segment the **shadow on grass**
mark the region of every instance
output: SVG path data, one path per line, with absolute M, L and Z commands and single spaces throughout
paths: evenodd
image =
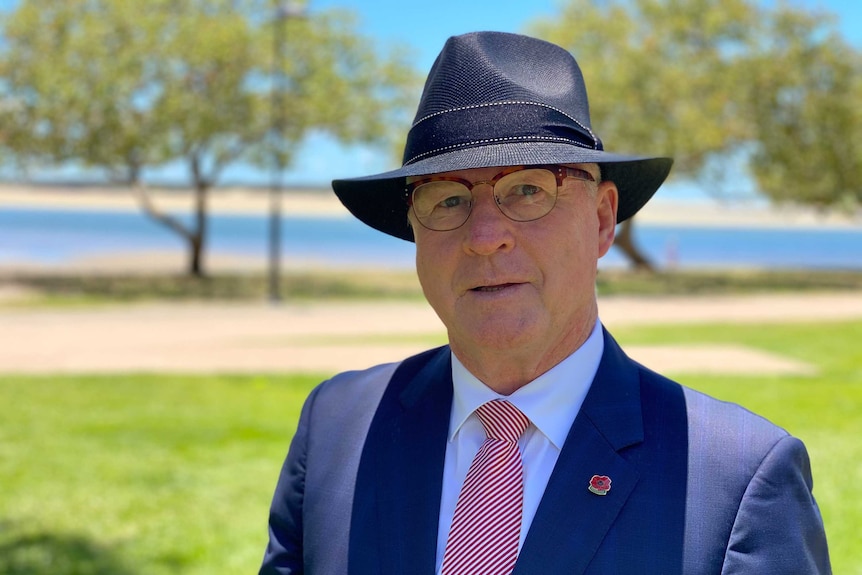
M 136 571 L 126 564 L 116 551 L 98 543 L 85 536 L 76 534 L 41 532 L 25 532 L 3 521 L 0 525 L 0 573 L 10 575 L 136 575 Z

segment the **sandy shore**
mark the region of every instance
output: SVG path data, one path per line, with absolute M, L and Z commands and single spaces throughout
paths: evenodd
M 327 374 L 399 359 L 446 341 L 444 329 L 435 314 L 423 303 L 389 303 L 266 304 L 158 304 L 72 309 L 0 309 L 0 373 L 218 372 L 312 371 Z M 862 294 L 785 295 L 705 298 L 699 297 L 652 298 L 634 297 L 611 297 L 600 300 L 600 315 L 610 330 L 628 325 L 656 323 L 729 322 L 838 321 L 862 317 Z M 809 374 L 815 368 L 788 357 L 736 345 L 692 346 L 639 346 L 626 348 L 631 356 L 654 369 L 669 373 L 732 373 Z
M 63 188 L 48 186 L 33 186 L 0 184 L 0 206 L 35 209 L 142 211 L 139 196 L 130 188 L 79 187 Z M 349 212 L 343 207 L 333 193 L 327 189 L 297 188 L 286 188 L 281 195 L 282 210 L 286 214 L 309 216 L 350 216 Z M 234 188 L 216 188 L 209 195 L 211 213 L 238 214 L 268 214 L 271 206 L 271 195 L 266 189 Z M 155 207 L 161 210 L 179 212 L 190 211 L 194 205 L 191 191 L 180 189 L 152 189 L 149 193 Z

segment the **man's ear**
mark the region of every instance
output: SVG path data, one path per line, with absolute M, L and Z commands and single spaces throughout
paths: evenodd
M 610 181 L 602 181 L 598 186 L 596 198 L 597 204 L 597 213 L 599 225 L 598 230 L 599 235 L 598 242 L 598 258 L 602 257 L 607 253 L 614 241 L 617 217 L 618 199 L 618 191 L 616 185 Z

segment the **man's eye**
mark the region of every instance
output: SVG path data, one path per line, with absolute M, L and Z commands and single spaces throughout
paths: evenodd
M 519 185 L 513 188 L 510 195 L 517 196 L 531 196 L 542 193 L 543 189 L 539 186 L 527 184 L 522 184 L 524 185 Z
M 451 208 L 458 207 L 463 202 L 463 198 L 460 196 L 450 196 L 439 203 L 439 206 L 447 208 Z

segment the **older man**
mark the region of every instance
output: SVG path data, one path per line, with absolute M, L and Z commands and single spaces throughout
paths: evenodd
M 417 272 L 426 297 L 447 328 L 449 345 L 393 364 L 339 375 L 317 387 L 307 402 L 275 492 L 270 515 L 270 540 L 260 573 L 366 574 L 743 573 L 829 573 L 830 567 L 822 522 L 813 495 L 808 457 L 802 443 L 757 415 L 682 387 L 630 360 L 600 324 L 594 287 L 598 261 L 613 244 L 615 224 L 635 214 L 666 178 L 672 160 L 609 154 L 591 129 L 585 88 L 576 61 L 562 48 L 528 37 L 493 32 L 451 37 L 432 68 L 406 145 L 403 167 L 392 172 L 333 183 L 336 194 L 356 217 L 382 232 L 416 242 Z

